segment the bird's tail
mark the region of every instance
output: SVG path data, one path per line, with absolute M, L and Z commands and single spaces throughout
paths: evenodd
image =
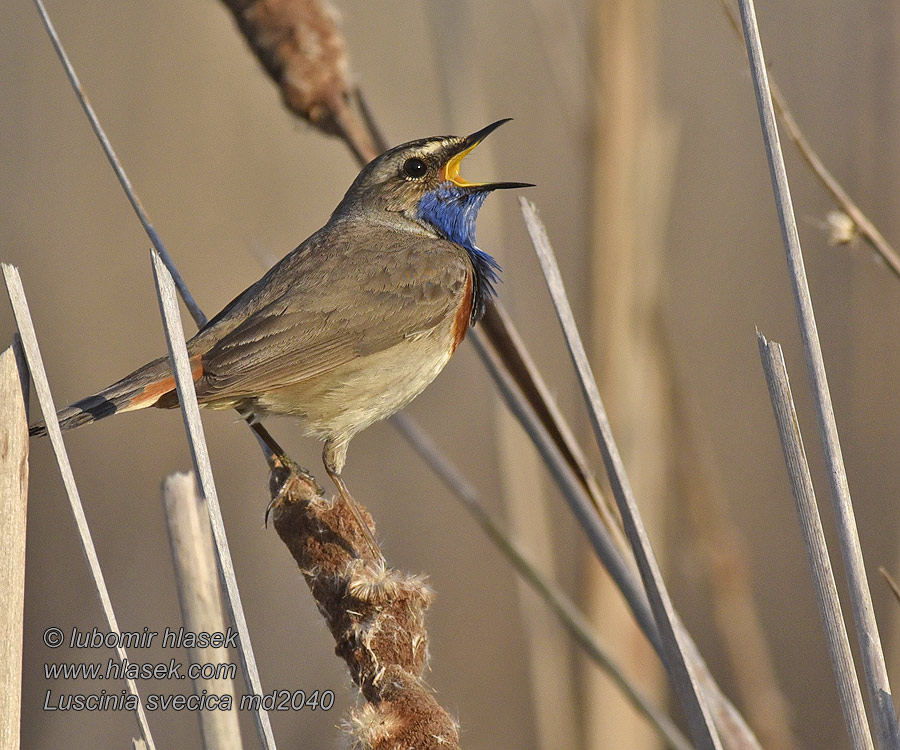
M 104 418 L 116 413 L 136 410 L 149 407 L 170 408 L 177 406 L 178 402 L 174 379 L 168 357 L 162 357 L 147 364 L 104 390 L 60 410 L 57 415 L 62 430 L 69 430 Z M 197 380 L 202 374 L 201 354 L 190 358 L 193 378 Z M 30 435 L 46 435 L 45 422 L 39 422 L 29 428 Z

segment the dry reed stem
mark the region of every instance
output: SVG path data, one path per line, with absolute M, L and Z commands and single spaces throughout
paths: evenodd
M 391 750 L 405 748 L 452 750 L 459 747 L 456 723 L 437 702 L 421 677 L 427 664 L 427 635 L 423 618 L 434 596 L 423 578 L 384 568 L 382 561 L 370 558 L 367 543 L 349 507 L 341 501 L 331 503 L 284 468 L 275 468 L 270 475 L 271 507 L 275 529 L 293 556 L 336 642 L 336 654 L 345 660 L 353 680 L 368 703 L 353 712 L 345 727 L 359 750 Z
M 670 210 L 679 135 L 676 123 L 661 102 L 659 80 L 659 0 L 609 0 L 597 3 L 591 17 L 593 91 L 588 100 L 594 122 L 589 142 L 589 229 L 586 318 L 590 324 L 585 335 L 595 363 L 599 389 L 607 403 L 641 507 L 642 520 L 656 543 L 661 565 L 666 568 L 669 520 L 677 515 L 671 485 L 673 456 L 678 450 L 672 429 L 669 372 L 662 365 L 662 347 L 654 313 L 662 303 L 666 226 Z M 644 685 L 655 695 L 665 694 L 665 675 L 618 601 L 608 579 L 591 565 L 584 579 L 588 612 L 605 634 L 622 647 L 632 668 L 641 668 Z M 643 727 L 639 727 L 603 683 L 593 680 L 587 681 L 589 745 L 612 744 L 644 748 L 653 746 Z
M 0 539 L 3 545 L 0 560 L 0 683 L 0 750 L 18 750 L 20 746 L 20 732 L 25 566 L 29 439 L 26 409 L 26 395 L 29 390 L 29 379 L 19 344 L 17 340 L 0 355 Z
M 728 513 L 722 488 L 712 470 L 714 464 L 706 434 L 693 427 L 686 389 L 677 376 L 674 351 L 661 315 L 656 325 L 661 332 L 663 366 L 668 370 L 672 390 L 671 399 L 675 432 L 682 437 L 675 454 L 674 477 L 678 494 L 688 511 L 695 537 L 693 545 L 705 561 L 710 573 L 716 624 L 723 641 L 737 689 L 749 720 L 768 750 L 790 750 L 799 746 L 790 724 L 790 706 L 778 683 L 773 657 L 753 592 L 750 560 L 744 534 Z
M 253 650 L 225 530 L 206 443 L 178 305 L 177 289 L 172 277 L 155 247 L 151 252 L 152 265 L 161 316 L 171 364 L 174 372 L 179 408 L 183 418 L 195 473 L 202 493 L 207 501 L 219 569 L 231 620 L 238 632 L 238 650 L 248 691 L 251 695 L 262 695 L 263 691 Z M 268 714 L 261 704 L 253 711 L 257 732 L 265 750 L 275 750 L 275 741 Z
M 0 263 L 4 279 L 35 390 L 58 466 L 78 531 L 80 541 L 109 632 L 120 634 L 119 627 L 77 486 L 62 436 L 52 395 L 41 355 L 33 322 L 18 269 L 7 263 Z M 142 738 L 150 750 L 156 750 L 145 711 L 134 679 L 124 678 L 128 692 L 137 698 L 137 707 L 134 712 Z M 115 650 L 121 664 L 128 661 L 127 653 L 123 645 L 117 645 Z
M 224 632 L 227 624 L 218 577 L 214 545 L 206 500 L 200 495 L 193 473 L 173 473 L 162 484 L 162 496 L 183 624 L 191 632 Z M 204 750 L 241 750 L 242 746 L 237 711 L 197 711 Z M 233 679 L 222 677 L 207 678 L 197 677 L 193 679 L 194 692 L 199 695 L 204 690 L 210 694 L 235 696 L 235 688 Z M 191 664 L 219 664 L 228 663 L 228 648 L 189 648 Z
M 842 711 L 855 750 L 869 750 L 873 747 L 862 697 L 835 582 L 795 408 L 781 345 L 767 340 L 763 334 L 757 331 L 758 345 L 769 392 L 806 549 L 820 611 L 826 631 L 826 639 L 836 679 Z
M 738 0 L 768 163 L 789 272 L 819 427 L 820 440 L 825 457 L 838 534 L 850 591 L 850 596 L 869 697 L 872 704 L 878 748 L 900 748 L 900 734 L 866 572 L 845 468 L 804 264 L 783 155 L 781 149 L 753 0 Z
M 642 520 L 626 473 L 589 363 L 545 228 L 539 220 L 533 205 L 524 198 L 519 199 L 527 227 L 546 280 L 585 399 L 598 446 L 601 452 L 612 491 L 617 503 L 626 533 L 632 548 L 655 620 L 663 647 L 661 654 L 664 665 L 686 716 L 694 741 L 701 750 L 722 748 L 713 716 L 697 676 L 696 667 L 689 651 L 688 639 L 675 612 Z

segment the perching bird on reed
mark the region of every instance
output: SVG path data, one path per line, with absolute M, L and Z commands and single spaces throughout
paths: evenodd
M 487 195 L 495 189 L 529 187 L 528 183 L 471 183 L 460 177 L 460 161 L 490 133 L 508 120 L 500 120 L 466 137 L 444 136 L 413 141 L 389 150 L 364 167 L 326 223 L 208 322 L 187 344 L 199 405 L 217 409 L 234 408 L 245 414 L 294 416 L 308 434 L 324 441 L 323 463 L 374 549 L 374 541 L 341 477 L 350 440 L 360 431 L 406 406 L 438 375 L 494 293 L 500 266 L 474 243 L 476 216 Z M 177 395 L 168 356 L 150 362 L 104 390 L 59 411 L 61 428 L 71 429 L 115 414 L 150 407 L 177 407 Z M 33 435 L 45 433 L 43 423 L 30 428 Z

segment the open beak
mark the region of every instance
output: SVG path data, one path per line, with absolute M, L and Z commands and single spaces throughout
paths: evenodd
M 440 172 L 441 181 L 448 181 L 459 187 L 480 191 L 490 191 L 500 189 L 506 189 L 532 187 L 535 185 L 528 183 L 511 182 L 479 183 L 469 182 L 460 176 L 460 167 L 462 160 L 482 142 L 489 134 L 512 118 L 506 118 L 497 121 L 475 132 L 463 139 L 458 151 L 445 163 Z

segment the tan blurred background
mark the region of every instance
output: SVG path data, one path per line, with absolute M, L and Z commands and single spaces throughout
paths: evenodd
M 698 543 L 673 467 L 682 458 L 682 480 L 702 477 L 744 538 L 750 580 L 799 747 L 848 747 L 757 353 L 754 325 L 784 345 L 828 531 L 831 515 L 752 90 L 741 49 L 715 0 L 643 1 L 524 0 L 517 2 L 340 0 L 353 71 L 390 142 L 475 129 L 500 116 L 516 118 L 466 163 L 469 178 L 527 180 L 549 230 L 630 468 L 678 607 L 721 683 L 745 708 L 716 618 L 707 540 Z M 163 239 L 200 304 L 211 315 L 326 220 L 357 171 L 345 148 L 289 117 L 223 8 L 215 1 L 137 3 L 56 1 L 49 7 L 90 96 Z M 0 25 L 0 257 L 19 266 L 58 405 L 91 393 L 165 350 L 144 235 L 110 172 L 27 0 L 6 0 Z M 520 595 L 512 570 L 391 426 L 378 424 L 355 440 L 347 471 L 349 485 L 373 513 L 391 564 L 427 574 L 438 595 L 430 616 L 431 682 L 441 703 L 459 717 L 463 745 L 472 748 L 651 748 L 653 740 L 604 694 L 603 681 L 552 623 L 535 635 L 535 610 Z M 790 146 L 785 147 L 816 312 L 876 607 L 895 687 L 900 683 L 900 617 L 875 568 L 900 569 L 896 499 L 900 491 L 899 284 L 863 246 L 831 248 L 821 225 L 831 205 Z M 900 240 L 900 5 L 875 1 L 761 2 L 757 10 L 769 61 L 810 140 L 889 240 Z M 337 726 L 355 695 L 312 600 L 275 532 L 262 528 L 267 472 L 250 434 L 230 413 L 213 413 L 204 418 L 218 489 L 265 689 L 332 689 L 338 698 L 331 712 L 273 713 L 275 734 L 283 747 L 326 748 L 341 744 Z M 69 434 L 69 452 L 123 630 L 180 625 L 159 492 L 162 477 L 190 463 L 179 414 L 153 411 L 124 416 Z M 546 498 L 551 537 L 543 539 L 560 579 L 573 596 L 593 602 L 603 640 L 651 684 L 655 664 L 632 635 L 616 635 L 581 535 L 504 411 L 471 346 L 464 346 L 435 384 L 409 408 L 501 516 L 516 489 Z M 86 654 L 44 648 L 39 637 L 47 627 L 103 627 L 49 443 L 32 444 L 24 662 L 23 748 L 124 747 L 135 728 L 130 714 L 50 714 L 39 710 L 46 690 L 90 692 L 91 685 L 47 684 L 40 664 Z M 504 265 L 503 298 L 567 414 L 588 444 L 590 436 L 558 328 L 512 194 L 497 194 L 483 208 L 478 241 Z M 199 747 L 195 717 L 171 712 L 150 716 L 159 747 Z M 296 458 L 320 474 L 319 447 L 286 420 L 271 427 Z M 671 371 L 654 333 L 659 312 L 684 414 L 674 420 L 668 400 Z M 5 304 L 0 311 L 4 341 L 15 329 Z M 170 657 L 162 650 L 140 655 L 149 661 Z M 533 526 L 520 507 L 516 526 Z

